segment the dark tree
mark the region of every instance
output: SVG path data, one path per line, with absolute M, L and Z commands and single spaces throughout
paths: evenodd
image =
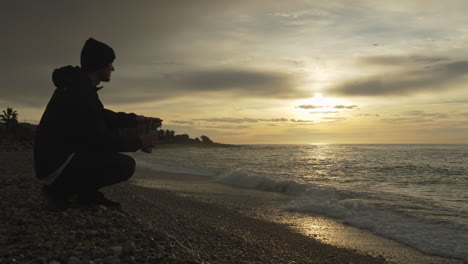
M 159 140 L 164 140 L 165 138 L 165 134 L 164 130 L 159 130 L 157 131 L 158 137 Z
M 16 111 L 11 108 L 7 108 L 5 112 L 5 110 L 3 110 L 3 114 L 0 114 L 0 121 L 4 122 L 6 126 L 6 130 L 9 131 L 13 126 L 18 124 L 18 120 L 17 119 L 18 115 L 17 111 Z
M 203 135 L 199 138 L 201 138 L 203 144 L 213 144 L 213 141 L 208 137 L 204 135 Z
M 175 142 L 178 143 L 188 143 L 190 140 L 190 138 L 188 134 L 182 134 L 180 135 L 176 135 L 175 138 Z

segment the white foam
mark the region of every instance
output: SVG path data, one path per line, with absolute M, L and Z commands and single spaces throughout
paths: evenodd
M 266 176 L 259 175 L 251 173 L 241 170 L 237 170 L 231 171 L 218 176 L 218 182 L 225 184 L 234 186 L 247 188 L 251 188 L 259 190 L 291 194 L 300 194 L 307 190 L 307 185 L 303 184 L 290 180 L 274 179 L 270 177 Z
M 463 231 L 456 227 L 449 226 L 445 223 L 426 222 L 421 220 L 405 216 L 394 212 L 378 210 L 373 206 L 368 204 L 365 200 L 353 199 L 340 200 L 336 199 L 326 200 L 323 195 L 317 197 L 309 196 L 305 200 L 297 201 L 291 210 L 316 213 L 343 220 L 346 223 L 360 228 L 367 229 L 379 235 L 404 243 L 420 250 L 426 253 L 447 257 L 453 257 L 465 260 L 468 260 L 468 230 Z

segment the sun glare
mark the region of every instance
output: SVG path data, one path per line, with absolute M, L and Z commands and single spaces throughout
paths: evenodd
M 315 94 L 314 98 L 310 99 L 311 103 L 313 103 L 317 105 L 325 105 L 326 101 L 322 94 L 320 93 L 316 93 L 318 94 Z
M 314 97 L 299 101 L 300 106 L 309 106 L 309 109 L 316 109 L 329 108 L 339 104 L 338 100 L 331 98 L 326 98 L 320 93 L 316 93 Z
M 314 111 L 312 110 L 328 111 L 332 109 L 337 105 L 339 105 L 342 103 L 338 100 L 333 98 L 326 98 L 320 93 L 316 93 L 314 97 L 313 98 L 309 98 L 297 101 L 296 104 L 296 108 L 300 109 L 301 110 Z

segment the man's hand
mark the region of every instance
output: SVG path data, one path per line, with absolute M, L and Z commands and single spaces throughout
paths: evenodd
M 157 118 L 149 118 L 151 119 L 155 122 L 157 126 L 162 126 L 162 121 L 164 120 Z
M 141 131 L 144 133 L 149 133 L 140 137 L 142 143 L 142 147 L 141 149 L 143 152 L 150 153 L 152 152 L 152 147 L 156 144 L 157 138 L 157 128 L 161 126 L 162 124 L 162 120 L 158 118 L 147 117 L 138 115 L 140 116 L 136 116 L 136 121 L 139 123 L 137 124 L 143 126 L 139 129 L 143 129 L 145 132 Z
M 140 136 L 141 141 L 142 143 L 142 145 L 141 150 L 150 149 L 156 144 L 157 140 L 157 135 L 152 134 L 148 134 L 146 135 Z

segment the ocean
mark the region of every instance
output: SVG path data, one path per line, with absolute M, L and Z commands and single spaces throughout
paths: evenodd
M 321 215 L 338 219 L 349 225 L 369 230 L 379 235 L 408 245 L 428 254 L 461 259 L 468 261 L 468 145 L 355 145 L 322 144 L 318 145 L 250 145 L 231 147 L 154 149 L 152 154 L 134 153 L 138 166 L 158 171 L 203 175 L 214 181 L 224 184 L 266 191 L 284 193 L 296 198 L 287 210 Z

